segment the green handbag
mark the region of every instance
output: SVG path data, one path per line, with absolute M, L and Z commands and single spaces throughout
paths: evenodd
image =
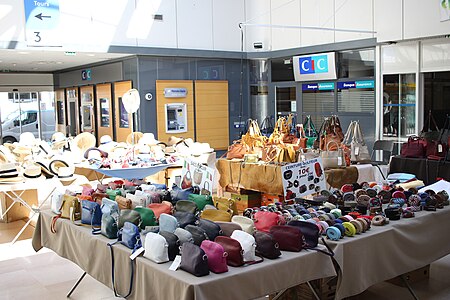
M 140 215 L 141 219 L 141 223 L 140 225 L 141 229 L 145 229 L 146 226 L 156 226 L 157 224 L 154 212 L 150 208 L 144 207 L 136 207 L 134 210 L 138 212 Z
M 116 239 L 118 230 L 117 225 L 117 221 L 116 219 L 117 215 L 105 214 L 103 214 L 101 224 L 101 234 L 110 239 Z
M 212 198 L 210 195 L 203 195 L 191 194 L 188 196 L 188 200 L 195 202 L 195 203 L 197 206 L 198 210 L 203 210 L 206 205 L 214 205 Z
M 197 209 L 197 205 L 194 201 L 188 200 L 179 200 L 178 202 L 177 200 L 175 207 L 175 211 L 180 212 L 188 212 L 194 214 L 196 213 Z
M 308 137 L 307 140 L 306 144 L 307 148 L 313 148 L 314 142 L 316 141 L 317 137 Z
M 118 221 L 118 229 L 121 229 L 124 225 L 125 222 L 130 222 L 137 226 L 139 226 L 141 222 L 141 216 L 139 212 L 134 210 L 128 209 L 124 209 L 120 210 L 120 213 Z
M 109 199 L 114 200 L 115 200 L 115 199 L 117 195 L 121 195 L 121 191 L 119 189 L 115 190 L 111 189 L 107 189 L 106 192 L 107 196 L 108 194 Z

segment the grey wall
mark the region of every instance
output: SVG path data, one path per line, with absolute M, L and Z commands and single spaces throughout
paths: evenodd
M 119 81 L 123 79 L 122 62 L 115 62 L 115 63 L 93 66 L 88 66 L 82 67 L 78 69 L 54 74 L 54 83 L 55 89 L 76 86 L 90 85 L 99 83 Z M 82 80 L 81 74 L 84 69 L 91 69 L 91 80 Z

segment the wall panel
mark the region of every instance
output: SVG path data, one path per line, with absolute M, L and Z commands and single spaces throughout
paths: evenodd
M 373 31 L 373 0 L 335 0 L 335 29 L 347 29 L 356 30 Z M 335 41 L 338 42 L 370 38 L 374 37 L 375 34 L 367 33 L 341 32 L 337 31 L 335 33 Z
M 241 47 L 240 30 L 238 24 L 245 21 L 245 6 L 243 0 L 229 0 L 225 1 L 221 0 L 213 0 L 212 4 L 213 12 L 213 44 L 214 50 L 240 51 Z
M 374 31 L 376 31 L 377 42 L 394 41 L 402 39 L 402 14 L 403 16 L 402 7 L 402 0 L 375 0 L 374 3 Z
M 300 0 L 293 1 L 291 0 L 271 0 L 272 15 L 271 20 L 273 25 L 282 25 L 295 26 L 298 28 L 282 28 L 272 27 L 271 34 L 272 46 L 272 50 L 276 50 L 290 48 L 296 48 L 301 46 L 300 34 L 301 32 L 300 27 Z
M 319 1 L 313 0 L 302 0 L 300 10 L 301 26 L 316 27 L 334 28 L 334 0 L 323 0 Z M 301 29 L 301 46 L 308 46 L 329 43 L 334 43 L 334 32 L 332 31 L 305 29 Z
M 213 49 L 213 33 L 212 26 L 213 28 L 212 15 L 212 0 L 177 0 L 177 26 L 178 48 L 201 49 Z

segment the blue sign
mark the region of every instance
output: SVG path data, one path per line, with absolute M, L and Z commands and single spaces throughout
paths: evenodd
M 342 82 L 338 82 L 338 89 L 344 89 L 363 88 L 374 88 L 374 81 L 372 80 L 368 80 L 370 81 L 358 81 Z
M 302 90 L 304 91 L 323 90 L 334 90 L 334 86 L 335 86 L 333 82 L 326 82 L 322 83 L 318 83 L 302 84 Z
M 43 30 L 52 29 L 57 27 L 59 22 L 59 0 L 48 0 L 44 1 L 28 0 L 24 0 L 25 17 L 26 27 L 28 29 L 39 30 Z
M 91 79 L 91 69 L 85 69 L 87 70 L 82 70 L 81 73 L 81 79 L 84 80 L 90 81 Z
M 328 71 L 328 59 L 327 55 L 315 55 L 317 56 L 299 57 L 300 74 L 306 74 L 327 73 Z

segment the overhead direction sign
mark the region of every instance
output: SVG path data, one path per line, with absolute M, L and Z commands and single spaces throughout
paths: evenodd
M 27 42 L 28 46 L 61 46 L 59 40 L 57 28 L 58 29 L 60 15 L 59 6 L 59 0 L 48 0 L 44 1 L 28 0 L 24 0 L 25 25 Z

